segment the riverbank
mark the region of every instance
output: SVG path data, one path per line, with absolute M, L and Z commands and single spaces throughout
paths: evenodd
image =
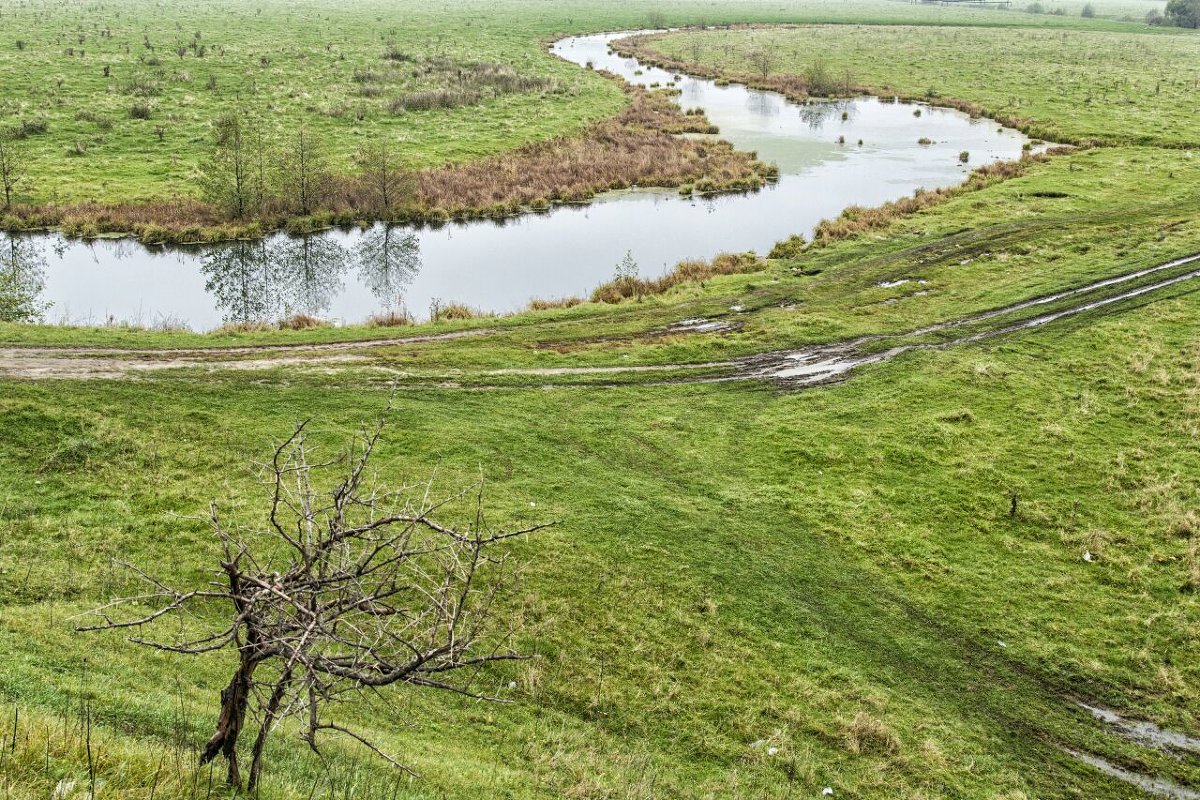
M 777 169 L 721 140 L 688 140 L 683 133 L 715 134 L 716 128 L 701 114 L 686 114 L 663 93 L 630 85 L 611 75 L 626 96 L 628 106 L 614 118 L 591 125 L 581 136 L 552 139 L 473 162 L 421 171 L 399 180 L 394 209 L 381 211 L 368 185 L 371 176 L 317 175 L 322 186 L 316 209 L 306 214 L 287 209 L 285 199 L 263 199 L 263 212 L 248 219 L 231 219 L 213 204 L 186 198 L 170 202 L 108 205 L 89 203 L 60 206 L 16 206 L 0 217 L 0 229 L 16 234 L 57 230 L 69 238 L 92 239 L 108 236 L 130 236 L 146 244 L 189 245 L 255 239 L 283 230 L 295 235 L 382 221 L 392 224 L 433 225 L 484 219 L 504 219 L 523 213 L 545 212 L 555 205 L 585 203 L 602 192 L 639 186 L 674 188 L 687 185 L 704 194 L 752 191 L 777 178 Z

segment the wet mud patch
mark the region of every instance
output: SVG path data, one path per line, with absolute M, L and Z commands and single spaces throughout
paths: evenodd
M 1178 757 L 1183 754 L 1200 755 L 1200 738 L 1189 736 L 1185 734 L 1160 727 L 1150 722 L 1127 717 L 1112 709 L 1096 704 L 1077 701 L 1078 706 L 1103 723 L 1109 731 L 1122 738 L 1141 746 L 1156 749 Z
M 1163 778 L 1149 776 L 1124 768 L 1098 756 L 1067 748 L 1062 748 L 1064 752 L 1076 760 L 1094 768 L 1115 779 L 1136 787 L 1148 795 L 1173 800 L 1200 800 L 1200 792 Z

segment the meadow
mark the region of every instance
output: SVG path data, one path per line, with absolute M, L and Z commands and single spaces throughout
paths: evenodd
M 165 15 L 154 2 L 131 0 L 105 7 L 71 2 L 5 4 L 0 10 L 6 33 L 0 48 L 0 116 L 6 129 L 18 130 L 29 173 L 15 201 L 59 221 L 53 210 L 78 204 L 125 207 L 200 198 L 200 169 L 212 155 L 215 124 L 233 108 L 264 123 L 268 138 L 284 140 L 303 127 L 322 145 L 333 175 L 354 173 L 356 154 L 363 142 L 390 141 L 405 167 L 417 170 L 476 161 L 534 143 L 579 135 L 593 123 L 612 117 L 629 102 L 618 86 L 548 55 L 546 43 L 568 33 L 668 25 L 800 21 L 975 24 L 1049 28 L 1125 29 L 1143 26 L 1106 17 L 1128 16 L 1125 5 L 1100 3 L 1101 18 L 991 10 L 912 6 L 880 0 L 853 4 L 822 2 L 782 5 L 746 0 L 715 6 L 684 0 L 656 3 L 558 4 L 553 8 L 530 1 L 387 4 L 368 1 L 345 5 L 321 0 L 299 3 L 176 3 Z M 10 215 L 6 227 L 23 225 Z
M 1076 704 L 1088 701 L 1195 736 L 1200 734 L 1200 482 L 1196 439 L 1200 432 L 1200 303 L 1190 283 L 1021 332 L 966 345 L 917 351 L 802 392 L 768 379 L 699 383 L 703 365 L 872 334 L 908 332 L 1200 252 L 1200 164 L 1191 147 L 1200 137 L 1186 88 L 1198 37 L 1106 20 L 896 4 L 521 6 L 507 19 L 480 14 L 473 25 L 541 64 L 540 38 L 554 32 L 628 26 L 656 11 L 672 22 L 840 22 L 837 26 L 688 32 L 646 42 L 663 59 L 689 57 L 698 38 L 701 66 L 735 80 L 747 73 L 740 54 L 769 39 L 779 57 L 773 75 L 801 78 L 817 56 L 872 90 L 956 99 L 1001 114 L 1015 97 L 1025 126 L 1095 145 L 1035 160 L 908 208 L 850 210 L 814 244 L 777 253 L 752 272 L 707 276 L 622 301 L 393 329 L 230 330 L 215 334 L 0 323 L 0 371 L 37 346 L 62 362 L 150 362 L 185 348 L 207 348 L 191 366 L 102 378 L 0 378 L 0 780 L 6 797 L 229 797 L 219 774 L 194 766 L 231 664 L 227 653 L 192 659 L 138 648 L 112 633 L 76 634 L 81 615 L 132 588 L 114 556 L 192 583 L 212 574 L 220 550 L 204 525 L 189 519 L 215 498 L 239 521 L 261 521 L 263 500 L 248 466 L 301 419 L 313 418 L 314 440 L 332 453 L 393 398 L 393 420 L 378 467 L 391 481 L 435 479 L 440 492 L 486 477 L 489 518 L 505 526 L 560 519 L 560 526 L 512 545 L 524 576 L 504 607 L 520 623 L 519 648 L 537 658 L 488 671 L 481 680 L 508 705 L 404 688 L 338 712 L 422 775 L 408 778 L 347 740 L 313 756 L 287 725 L 272 742 L 264 798 L 818 797 L 827 786 L 835 797 L 1128 798 L 1141 792 L 1071 757 L 1071 750 L 1183 786 L 1200 786 L 1200 762 L 1120 738 Z M 355 359 L 271 364 L 272 352 L 231 347 L 344 342 Z M 580 96 L 546 100 L 539 127 L 619 113 Z M 419 112 L 464 122 L 534 99 L 510 94 L 476 107 Z M 563 71 L 545 75 L 607 94 L 608 82 Z M 727 324 L 712 332 L 671 327 L 696 317 Z M 398 337 L 457 333 L 463 338 L 385 343 Z M 586 372 L 610 367 L 664 367 L 661 372 Z M 979 68 L 981 46 L 1005 69 Z

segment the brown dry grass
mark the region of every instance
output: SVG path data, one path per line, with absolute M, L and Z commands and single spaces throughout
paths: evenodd
M 1031 163 L 1039 162 L 1070 148 L 1052 148 L 1043 154 L 1025 155 L 1020 160 L 995 163 L 974 170 L 966 182 L 958 186 L 933 190 L 919 190 L 911 197 L 885 203 L 879 207 L 869 208 L 855 205 L 846 208 L 838 218 L 831 220 L 822 220 L 815 229 L 809 248 L 819 247 L 885 228 L 900 218 L 914 214 L 967 192 L 974 191 L 1003 180 L 1024 174 Z
M 859 711 L 853 719 L 843 725 L 843 740 L 847 748 L 855 754 L 897 754 L 901 748 L 900 741 L 885 722 L 864 711 Z
M 712 125 L 702 116 L 683 114 L 665 95 L 627 86 L 631 105 L 616 118 L 596 124 L 581 138 L 561 138 L 520 148 L 508 154 L 468 164 L 423 172 L 418 177 L 418 207 L 423 214 L 480 215 L 515 213 L 519 208 L 557 202 L 581 202 L 605 190 L 642 186 L 676 187 L 708 180 L 716 190 L 743 190 L 761 187 L 768 180 L 770 168 L 724 141 L 701 141 L 679 138 L 676 133 L 709 131 Z
M 593 302 L 617 303 L 630 298 L 661 294 L 685 282 L 701 282 L 715 276 L 753 272 L 763 268 L 764 262 L 753 252 L 739 254 L 721 253 L 710 261 L 696 260 L 681 261 L 671 272 L 658 278 L 648 279 L 633 277 L 619 277 L 596 288 L 591 297 Z
M 276 326 L 282 330 L 304 330 L 329 326 L 328 322 L 312 315 L 305 313 L 296 313 L 279 321 Z
M 406 309 L 398 309 L 374 314 L 368 318 L 367 325 L 371 327 L 401 327 L 415 324 L 415 321 Z
M 572 296 L 567 298 L 551 299 L 535 298 L 531 300 L 528 306 L 528 310 L 533 311 L 542 311 L 554 309 L 566 309 L 575 307 L 585 302 L 582 298 Z

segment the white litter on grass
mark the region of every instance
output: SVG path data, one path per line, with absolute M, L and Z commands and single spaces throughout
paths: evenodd
M 779 747 L 769 747 L 767 750 L 767 755 L 772 756 L 776 755 L 779 751 Z
M 729 310 L 735 312 L 740 312 L 744 310 L 742 305 L 732 305 Z
M 1092 562 L 1094 559 L 1093 554 L 1089 551 L 1085 551 L 1082 557 L 1085 562 Z
M 1003 641 L 998 639 L 997 643 L 1000 648 L 1003 648 L 1005 649 L 1009 646 Z
M 822 791 L 822 796 L 833 796 L 833 789 L 830 787 L 825 787 Z

